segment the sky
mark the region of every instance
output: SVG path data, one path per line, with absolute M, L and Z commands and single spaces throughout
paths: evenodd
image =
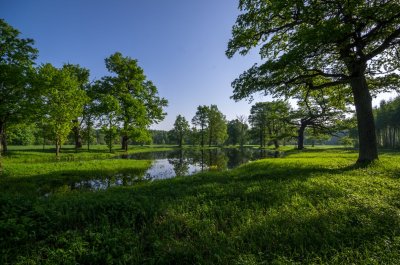
M 165 110 L 168 114 L 164 120 L 151 128 L 166 130 L 172 129 L 176 116 L 182 114 L 189 122 L 195 114 L 197 106 L 216 104 L 229 121 L 240 115 L 249 115 L 251 104 L 246 101 L 236 102 L 229 98 L 232 94 L 231 82 L 255 63 L 260 61 L 256 50 L 245 56 L 237 55 L 229 60 L 224 54 L 231 35 L 231 30 L 239 13 L 236 0 L 91 0 L 0 0 L 0 17 L 12 26 L 20 31 L 23 38 L 31 38 L 35 40 L 35 46 L 40 52 L 36 64 L 47 63 L 60 67 L 65 63 L 78 64 L 90 70 L 92 81 L 108 74 L 103 59 L 118 51 L 124 55 L 138 60 L 146 75 L 157 86 L 160 96 L 169 100 L 169 105 Z M 271 100 L 271 98 L 257 95 L 254 102 Z M 384 95 L 375 100 L 374 105 L 383 98 L 387 98 L 394 95 Z

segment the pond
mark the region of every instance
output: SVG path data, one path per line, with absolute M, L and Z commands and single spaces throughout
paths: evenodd
M 178 176 L 189 176 L 199 172 L 208 171 L 221 171 L 231 169 L 248 162 L 269 157 L 273 158 L 282 157 L 285 153 L 278 151 L 265 150 L 254 148 L 216 148 L 212 149 L 184 149 L 169 151 L 163 151 L 140 153 L 129 155 L 124 155 L 113 158 L 114 159 L 152 160 L 151 166 L 146 170 L 142 170 L 126 173 L 122 173 L 111 176 L 104 176 L 78 181 L 70 181 L 67 183 L 57 183 L 47 190 L 46 188 L 45 197 L 53 193 L 66 192 L 74 190 L 88 190 L 92 191 L 103 190 L 117 186 L 131 186 L 143 181 L 148 181 L 171 178 Z
M 277 158 L 283 156 L 283 152 L 251 148 L 217 148 L 213 149 L 188 149 L 158 152 L 140 153 L 120 156 L 121 159 L 152 160 L 153 162 L 151 166 L 146 172 L 144 176 L 147 179 L 161 179 L 172 178 L 178 176 L 188 176 L 200 172 L 212 170 L 221 171 L 234 168 L 247 162 L 269 157 Z

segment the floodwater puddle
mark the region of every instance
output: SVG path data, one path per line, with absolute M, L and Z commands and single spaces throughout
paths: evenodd
M 129 155 L 124 155 L 120 156 L 121 159 L 152 160 L 153 162 L 149 169 L 145 172 L 145 177 L 149 179 L 161 179 L 172 178 L 178 176 L 189 176 L 199 172 L 214 170 L 221 171 L 234 168 L 240 165 L 256 160 L 269 157 L 274 158 L 282 157 L 284 153 L 280 151 L 274 151 L 262 149 L 248 148 L 238 149 L 240 148 L 217 148 L 215 149 L 196 149 L 178 150 L 159 152 L 140 153 Z
M 169 151 L 150 152 L 119 156 L 113 159 L 123 159 L 150 160 L 153 162 L 147 170 L 121 174 L 117 174 L 112 176 L 95 177 L 91 179 L 87 179 L 76 181 L 69 180 L 64 183 L 57 183 L 52 187 L 48 187 L 42 190 L 46 197 L 54 193 L 59 193 L 75 191 L 95 191 L 106 190 L 113 187 L 122 186 L 131 186 L 144 181 L 172 178 L 178 176 L 189 176 L 200 172 L 209 171 L 221 171 L 231 169 L 248 162 L 264 158 L 276 158 L 284 156 L 284 152 L 252 148 L 217 148 L 213 149 L 185 149 Z

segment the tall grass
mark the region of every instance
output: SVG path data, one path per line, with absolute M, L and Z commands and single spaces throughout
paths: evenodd
M 142 183 L 128 187 L 116 187 L 95 192 L 81 191 L 56 192 L 47 197 L 35 191 L 28 192 L 27 183 L 33 187 L 42 185 L 53 178 L 80 177 L 103 170 L 110 170 L 110 174 L 118 174 L 119 170 L 133 170 L 142 166 L 136 161 L 130 161 L 131 167 L 127 164 L 111 165 L 115 160 L 86 161 L 81 166 L 76 162 L 60 162 L 60 168 L 52 168 L 45 163 L 33 164 L 26 174 L 15 167 L 5 167 L 9 173 L 0 180 L 0 263 L 15 264 L 400 264 L 400 155 L 396 153 L 383 153 L 379 161 L 367 167 L 353 166 L 357 156 L 354 151 L 342 149 L 320 149 L 288 152 L 286 158 L 266 159 L 250 163 L 231 171 L 202 173 L 194 176 Z

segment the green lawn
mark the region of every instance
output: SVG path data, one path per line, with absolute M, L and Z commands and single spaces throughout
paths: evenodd
M 143 182 L 131 187 L 117 187 L 97 192 L 62 189 L 45 197 L 40 187 L 60 184 L 66 179 L 89 179 L 99 175 L 127 174 L 145 169 L 149 162 L 143 161 L 101 159 L 84 154 L 85 160 L 57 161 L 39 161 L 40 153 L 35 160 L 35 151 L 15 151 L 12 156 L 4 159 L 4 172 L 0 180 L 0 264 L 224 264 L 400 264 L 400 152 L 381 152 L 380 161 L 363 168 L 353 166 L 358 155 L 353 151 L 341 148 L 316 148 L 301 152 L 288 150 L 285 158 L 259 160 L 231 171 L 202 173 L 194 176 L 151 182 Z

